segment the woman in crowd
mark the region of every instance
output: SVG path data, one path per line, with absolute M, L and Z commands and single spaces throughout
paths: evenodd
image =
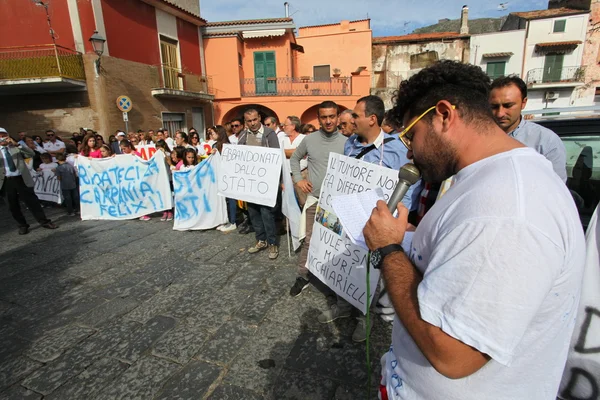
M 36 135 L 32 137 L 34 138 L 33 139 L 37 144 L 39 146 L 43 149 L 43 145 L 44 143 L 41 137 L 42 136 Z
M 217 152 L 222 153 L 223 144 L 230 144 L 228 137 L 226 129 L 222 125 L 214 126 L 213 134 L 212 132 L 211 138 L 214 142 L 212 145 L 212 149 L 211 155 Z
M 171 170 L 174 171 L 179 171 L 183 164 L 184 155 L 186 148 L 182 146 L 176 146 L 171 153 Z
M 97 133 L 95 137 L 96 139 L 96 146 L 99 148 L 103 145 L 105 144 L 102 136 L 98 134 Z
M 102 155 L 100 151 L 96 146 L 96 136 L 92 133 L 88 133 L 84 138 L 80 153 L 80 155 L 91 158 L 102 158 Z
M 110 144 L 117 141 L 116 137 L 113 133 L 113 135 L 110 135 L 108 141 L 110 146 Z
M 201 144 L 200 137 L 197 131 L 196 132 L 195 130 L 190 132 L 189 137 L 190 142 L 189 142 L 196 150 L 198 155 L 201 156 L 205 154 L 205 151 L 203 145 Z
M 141 153 L 137 152 L 134 146 L 131 141 L 127 140 L 122 140 L 120 143 L 120 147 L 123 154 L 127 154 L 134 155 L 140 157 L 141 157 Z
M 171 156 L 171 152 L 170 154 L 169 148 L 165 140 L 159 139 L 161 140 L 157 140 L 155 145 L 158 151 L 162 151 L 165 156 L 165 163 L 169 179 L 170 186 L 171 190 L 171 194 L 173 194 L 174 190 L 172 179 L 171 162 L 172 164 Z M 172 210 L 163 212 L 160 221 L 164 222 L 173 220 L 173 208 Z
M 210 127 L 206 130 L 205 141 L 211 146 L 212 146 L 216 140 L 211 139 L 216 132 L 215 129 L 216 127 L 212 126 L 214 127 Z
M 316 131 L 317 130 L 315 126 L 311 124 L 306 124 L 302 126 L 301 133 L 307 135 Z
M 100 151 L 102 155 L 102 158 L 108 158 L 113 156 L 114 155 L 109 145 L 105 144 L 100 147 Z
M 154 145 L 153 139 L 151 134 L 146 132 L 146 133 L 143 134 L 143 140 L 140 140 L 139 144 L 142 145 Z M 141 132 L 140 134 L 142 134 Z

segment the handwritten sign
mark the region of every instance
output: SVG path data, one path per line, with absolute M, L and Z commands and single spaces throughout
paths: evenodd
M 352 243 L 344 232 L 332 206 L 332 201 L 335 196 L 362 192 L 380 187 L 386 201 L 394 190 L 398 179 L 397 171 L 338 154 L 330 153 L 327 171 L 322 184 L 319 202 L 317 208 L 309 250 L 308 265 L 312 274 L 316 276 L 339 295 L 364 313 L 372 300 L 379 278 L 379 271 L 372 269 L 370 274 L 371 298 L 366 299 L 366 274 L 367 250 Z M 410 203 L 410 196 L 406 200 Z
M 586 236 L 586 262 L 581 297 L 568 357 L 559 392 L 559 398 L 568 400 L 575 399 L 600 399 L 600 237 L 597 233 L 599 213 L 597 207 L 589 224 Z
M 151 145 L 138 145 L 137 144 L 136 149 L 140 154 L 142 158 L 142 159 L 147 160 L 151 159 L 156 152 L 157 150 L 154 144 Z
M 54 172 L 50 170 L 43 170 L 39 172 L 32 171 L 31 175 L 34 181 L 34 191 L 39 200 L 54 202 L 61 205 L 63 200 L 62 195 L 61 184 Z
M 100 219 L 113 220 L 132 219 L 156 212 L 172 209 L 172 197 L 163 152 L 157 152 L 150 160 L 146 161 L 138 157 L 126 154 L 104 159 L 92 159 L 84 157 L 78 157 L 78 170 L 80 185 L 80 192 L 81 214 L 82 220 L 96 220 Z
M 218 195 L 217 174 L 221 165 L 221 157 L 218 153 L 201 162 L 195 168 L 184 171 L 177 171 L 173 173 L 173 182 L 175 197 L 175 207 L 174 230 L 194 230 L 211 229 L 228 222 L 226 201 L 224 197 Z
M 218 176 L 218 182 L 219 194 L 231 198 L 271 207 L 275 205 L 279 186 L 279 179 L 282 167 L 282 150 L 262 147 L 230 145 L 224 144 L 222 155 L 222 167 Z

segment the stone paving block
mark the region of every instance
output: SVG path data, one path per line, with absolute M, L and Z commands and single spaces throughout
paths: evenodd
M 268 267 L 263 266 L 259 267 L 251 266 L 244 266 L 231 280 L 227 286 L 242 290 L 255 290 L 256 288 L 261 286 L 261 284 L 272 271 L 272 269 Z
M 6 391 L 0 393 L 0 400 L 42 400 L 42 395 L 34 392 L 23 387 L 17 384 L 12 387 Z
M 187 364 L 192 358 L 202 347 L 209 337 L 208 333 L 202 329 L 185 323 L 180 323 L 171 331 L 158 340 L 153 347 L 152 354 L 175 361 L 181 364 Z
M 139 324 L 132 321 L 124 321 L 118 320 L 105 327 L 101 327 L 99 332 L 85 340 L 75 347 L 68 350 L 61 356 L 57 359 L 47 364 L 32 374 L 23 382 L 23 386 L 43 394 L 49 394 L 73 377 L 79 374 L 96 360 L 105 356 L 114 347 L 124 340 L 127 340 L 138 330 Z
M 95 327 L 101 325 L 106 322 L 121 315 L 126 314 L 137 307 L 138 307 L 139 302 L 131 298 L 116 298 L 108 302 L 102 304 L 80 318 L 79 318 L 78 322 L 84 325 Z
M 27 358 L 23 356 L 17 356 L 19 357 L 12 358 L 0 364 L 0 391 L 12 385 L 39 368 L 44 364 L 38 362 Z
M 48 396 L 45 396 L 44 400 L 86 399 L 96 394 L 101 390 L 108 385 L 118 376 L 130 366 L 127 364 L 111 358 L 103 358 L 91 365 L 78 375 L 71 379 L 65 384 Z
M 187 317 L 187 320 L 193 324 L 201 326 L 210 332 L 213 332 L 233 315 L 250 296 L 250 292 L 231 289 L 214 292 L 216 294 L 206 303 Z
M 144 323 L 148 321 L 152 318 L 162 313 L 166 310 L 191 288 L 191 285 L 185 284 L 174 285 L 169 286 L 165 291 L 159 293 L 144 303 L 136 309 L 127 315 L 127 318 Z
M 235 275 L 239 272 L 240 268 L 236 265 L 225 265 L 215 269 L 215 271 L 204 280 L 204 286 L 211 291 L 217 290 L 221 288 Z
M 117 265 L 119 265 L 123 262 L 130 259 L 130 257 L 126 255 L 118 253 L 105 253 L 98 257 L 91 258 L 78 263 L 71 263 L 65 270 L 66 273 L 86 279 L 88 279 L 105 271 L 112 268 Z
M 365 344 L 355 344 L 351 342 L 336 342 L 331 335 L 325 335 L 315 332 L 305 331 L 298 338 L 286 362 L 286 368 L 318 376 L 326 376 L 340 381 L 344 381 L 349 383 L 366 382 L 367 378 Z
M 130 298 L 137 301 L 141 304 L 147 301 L 159 293 L 159 289 L 158 289 L 153 285 L 142 282 L 137 285 L 130 287 L 126 289 L 121 293 L 119 297 L 126 298 Z
M 195 357 L 201 359 L 224 365 L 229 364 L 239 351 L 241 346 L 253 335 L 256 330 L 255 326 L 249 326 L 246 322 L 235 319 L 227 322 L 221 326 L 218 330 L 205 344 Z
M 176 323 L 175 319 L 163 316 L 157 316 L 148 321 L 138 332 L 127 341 L 123 342 L 110 353 L 116 358 L 131 363 L 135 362 L 144 352 L 151 348 L 156 341 L 167 332 L 174 328 Z
M 236 313 L 236 316 L 251 323 L 258 324 L 263 320 L 266 315 L 273 306 L 284 294 L 288 289 L 280 285 L 274 286 L 269 286 L 264 284 L 256 291 L 255 291 Z
M 242 347 L 224 379 L 225 383 L 249 389 L 262 394 L 269 393 L 274 386 L 290 352 L 300 335 L 300 330 L 292 327 L 287 327 L 283 330 L 281 325 L 268 322 L 263 324 L 252 338 Z
M 10 357 L 14 357 L 21 354 L 24 350 L 28 349 L 31 344 L 32 343 L 18 336 L 14 332 L 11 334 L 6 334 L 0 335 L 0 365 L 6 361 Z
M 353 385 L 343 384 L 337 387 L 333 400 L 353 400 L 363 398 L 369 398 L 366 387 L 366 384 L 360 385 Z M 373 386 L 370 393 L 372 398 L 376 398 L 378 392 L 379 386 L 380 374 L 372 383 Z
M 294 400 L 298 399 L 309 400 L 330 400 L 336 393 L 337 383 L 318 375 L 314 375 L 290 371 L 284 371 L 279 377 L 272 393 L 272 398 L 279 400 Z
M 72 325 L 55 331 L 32 344 L 26 352 L 26 354 L 29 358 L 46 363 L 55 359 L 66 349 L 73 346 L 82 340 L 96 332 L 92 329 Z
M 202 398 L 212 384 L 218 377 L 221 371 L 220 367 L 201 361 L 194 361 L 185 366 L 185 368 L 169 379 L 155 400 L 194 400 Z
M 90 398 L 98 400 L 143 400 L 152 399 L 159 390 L 169 378 L 180 369 L 179 365 L 165 360 L 150 356 L 147 356 L 142 358 L 96 395 Z
M 209 396 L 207 400 L 240 400 L 242 399 L 247 400 L 264 400 L 263 396 L 250 390 L 235 386 L 224 384 L 222 384 L 215 389 L 213 393 Z
M 188 315 L 197 311 L 211 301 L 214 295 L 212 290 L 201 283 L 195 285 L 188 290 L 187 290 L 162 313 L 176 318 L 182 319 L 188 316 Z

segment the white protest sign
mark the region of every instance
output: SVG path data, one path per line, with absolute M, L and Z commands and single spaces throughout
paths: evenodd
M 54 202 L 61 205 L 63 200 L 60 181 L 54 172 L 50 170 L 43 170 L 39 172 L 32 171 L 32 177 L 34 181 L 34 191 L 39 200 Z
M 600 399 L 600 236 L 597 231 L 600 227 L 598 223 L 599 214 L 597 207 L 589 224 L 586 236 L 586 260 L 581 297 L 565 370 L 563 376 L 559 393 L 560 398 L 569 400 L 574 399 Z
M 218 195 L 217 180 L 217 174 L 221 164 L 221 156 L 217 153 L 203 161 L 192 169 L 173 172 L 173 181 L 175 200 L 174 230 L 194 230 L 211 229 L 228 222 L 226 201 L 224 197 Z
M 136 147 L 136 151 L 138 151 L 143 159 L 147 160 L 151 159 L 154 154 L 155 154 L 157 150 L 154 144 L 146 144 L 144 145 L 138 145 L 134 147 Z
M 282 167 L 282 153 L 280 149 L 254 146 L 241 146 L 224 144 L 222 155 L 222 163 L 218 177 L 219 194 L 226 197 L 272 207 L 276 204 L 280 175 Z
M 285 162 L 283 164 L 283 177 L 282 179 L 284 188 L 282 192 L 282 213 L 288 218 L 293 247 L 294 251 L 295 251 L 299 248 L 301 244 L 299 236 L 300 236 L 300 221 L 302 217 L 302 212 L 298 204 L 295 194 L 293 181 L 291 177 L 291 173 L 289 163 Z M 285 155 L 282 148 L 283 157 Z
M 104 159 L 91 159 L 83 156 L 78 157 L 78 171 L 80 188 L 81 220 L 119 220 L 136 218 L 159 211 L 171 210 L 172 206 L 172 197 L 163 152 L 157 152 L 150 160 L 146 161 L 138 157 L 126 154 Z
M 366 272 L 367 250 L 353 244 L 343 232 L 341 224 L 334 212 L 332 205 L 333 198 L 340 195 L 363 192 L 381 187 L 386 202 L 396 185 L 398 178 L 397 171 L 338 154 L 330 153 L 326 174 L 322 184 L 319 202 L 317 208 L 309 250 L 308 265 L 312 274 L 316 276 L 339 295 L 364 313 L 367 309 L 366 282 Z M 368 304 L 371 302 L 379 279 L 379 270 L 371 269 L 370 275 L 371 297 Z

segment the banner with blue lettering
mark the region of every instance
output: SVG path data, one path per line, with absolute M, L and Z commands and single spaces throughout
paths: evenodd
M 175 200 L 174 230 L 196 230 L 211 229 L 228 222 L 226 201 L 224 197 L 218 195 L 217 178 L 221 163 L 221 157 L 218 153 L 209 157 L 193 168 L 185 171 L 179 171 L 173 172 L 173 181 Z
M 218 176 L 218 182 L 219 194 L 226 197 L 272 207 L 276 204 L 280 176 L 282 168 L 282 154 L 281 149 L 252 146 L 227 145 L 223 146 L 222 159 L 222 167 Z
M 81 220 L 117 220 L 132 219 L 157 212 L 172 209 L 172 196 L 163 152 L 157 152 L 150 160 L 146 161 L 136 156 L 124 154 L 109 158 L 99 159 L 86 158 L 82 156 L 78 157 L 78 170 L 80 185 Z

